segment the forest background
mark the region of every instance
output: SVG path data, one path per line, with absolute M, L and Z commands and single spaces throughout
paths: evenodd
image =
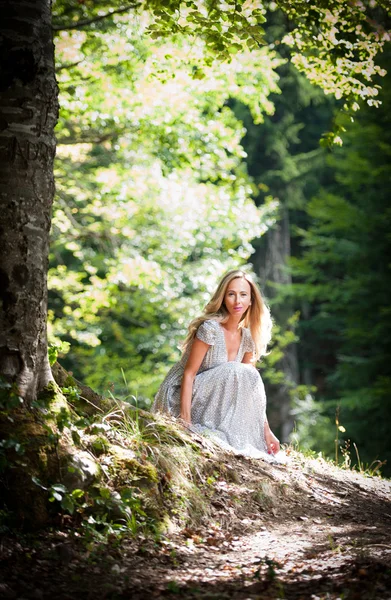
M 391 90 L 389 74 L 379 77 L 380 96 L 365 98 L 359 111 L 339 100 L 338 85 L 327 94 L 300 72 L 300 63 L 293 64 L 289 40 L 289 20 L 271 3 L 268 7 L 263 45 L 244 53 L 233 45 L 231 62 L 204 64 L 204 42 L 176 34 L 169 27 L 164 35 L 144 12 L 131 19 L 120 12 L 80 27 L 62 27 L 73 18 L 74 3 L 54 3 L 57 78 L 60 90 L 60 118 L 57 130 L 56 186 L 49 274 L 49 337 L 52 360 L 58 355 L 62 365 L 101 394 L 121 397 L 148 409 L 161 380 L 180 355 L 179 346 L 190 320 L 201 311 L 221 274 L 240 265 L 254 272 L 266 295 L 275 320 L 274 339 L 270 354 L 258 365 L 267 389 L 271 423 L 285 442 L 292 433 L 300 446 L 334 456 L 336 435 L 348 459 L 355 442 L 362 461 L 389 460 L 383 471 L 390 474 L 391 456 L 388 427 L 391 414 L 390 333 L 390 222 Z M 390 61 L 389 42 L 379 62 L 386 71 Z

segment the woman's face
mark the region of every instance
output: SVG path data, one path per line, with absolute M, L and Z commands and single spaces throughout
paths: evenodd
M 226 308 L 230 315 L 242 317 L 248 308 L 251 302 L 251 285 L 243 278 L 234 278 L 228 285 L 224 297 L 224 303 Z

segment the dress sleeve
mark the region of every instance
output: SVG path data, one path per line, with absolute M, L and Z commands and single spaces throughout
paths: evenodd
M 209 345 L 214 345 L 216 337 L 217 329 L 216 327 L 217 323 L 212 320 L 207 320 L 202 323 L 198 328 L 196 333 L 196 337 L 202 341 Z
M 244 343 L 244 353 L 246 353 L 250 352 L 254 354 L 256 349 L 255 346 L 250 330 L 247 327 L 244 331 L 244 332 L 246 336 Z

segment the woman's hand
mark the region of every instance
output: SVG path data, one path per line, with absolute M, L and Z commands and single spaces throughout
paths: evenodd
M 272 432 L 269 427 L 265 432 L 265 439 L 268 453 L 274 455 L 278 453 L 280 449 L 280 443 L 276 436 L 272 433 Z
M 186 427 L 189 427 L 191 424 L 191 419 L 190 415 L 184 414 L 183 416 L 181 413 L 178 419 L 181 424 Z

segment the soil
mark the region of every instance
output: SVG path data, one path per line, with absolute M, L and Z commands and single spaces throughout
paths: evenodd
M 323 460 L 307 459 L 291 451 L 287 465 L 276 465 L 227 454 L 225 459 L 230 468 L 230 481 L 217 478 L 209 483 L 213 488 L 209 517 L 196 526 L 182 525 L 173 518 L 171 532 L 157 538 L 140 535 L 127 538 L 107 540 L 101 544 L 87 544 L 74 530 L 70 521 L 55 529 L 28 536 L 6 535 L 1 543 L 0 598 L 24 600 L 54 598 L 58 600 L 85 599 L 177 599 L 294 600 L 391 600 L 391 481 L 338 468 Z

